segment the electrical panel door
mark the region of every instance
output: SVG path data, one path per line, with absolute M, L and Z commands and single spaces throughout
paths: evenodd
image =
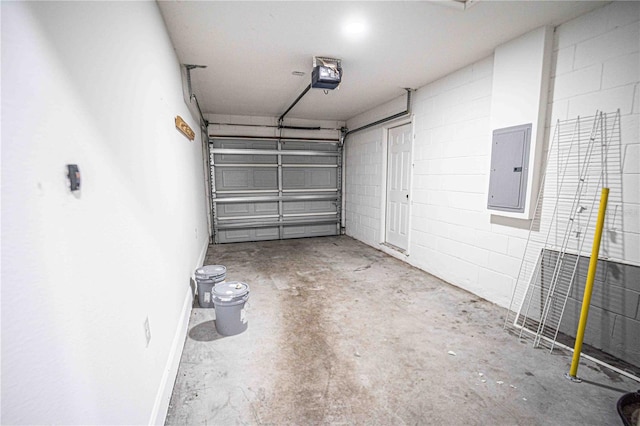
M 525 207 L 527 184 L 530 143 L 532 124 L 526 124 L 518 126 L 494 130 L 492 143 L 491 166 L 488 199 L 488 209 L 515 212 L 524 212 Z

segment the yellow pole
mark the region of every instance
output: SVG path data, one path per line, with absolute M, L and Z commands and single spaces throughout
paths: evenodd
M 597 220 L 588 272 L 585 288 L 580 317 L 576 338 L 572 362 L 568 378 L 573 380 L 577 379 L 577 372 L 589 310 L 592 292 L 597 266 L 600 245 L 609 191 L 609 188 L 602 188 L 600 203 Z

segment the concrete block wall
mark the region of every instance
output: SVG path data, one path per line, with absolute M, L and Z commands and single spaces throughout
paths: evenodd
M 601 255 L 613 260 L 638 265 L 640 260 L 640 4 L 636 2 L 615 2 L 556 28 L 548 122 L 552 136 L 555 121 L 594 115 L 596 111 L 613 112 L 619 109 L 621 116 L 621 146 L 609 148 L 610 170 L 621 171 L 621 179 L 610 180 L 607 185 L 611 188 Z
M 517 258 L 509 256 L 509 236 L 495 229 L 486 210 L 486 196 L 491 145 L 490 112 L 492 85 L 493 57 L 488 57 L 417 91 L 414 102 L 415 140 L 413 155 L 413 189 L 411 244 L 409 258 L 412 264 L 488 299 L 494 299 L 502 287 L 507 287 L 506 295 L 510 291 L 512 279 L 504 270 L 517 265 Z
M 640 367 L 640 267 L 601 260 L 598 263 L 598 271 L 596 275 L 585 342 L 634 365 Z M 560 330 L 570 335 L 574 335 L 577 328 L 589 262 L 588 258 L 581 258 L 569 298 Z
M 346 153 L 346 165 L 345 169 L 346 186 L 345 190 L 346 208 L 346 230 L 349 235 L 375 247 L 381 240 L 381 201 L 383 166 L 382 146 L 383 140 L 382 133 L 376 130 L 369 130 L 355 135 L 349 138 Z
M 414 136 L 411 199 L 411 229 L 408 256 L 399 256 L 411 264 L 500 305 L 508 307 L 528 235 L 529 221 L 494 216 L 486 210 L 490 157 L 491 130 L 490 125 L 493 61 L 491 56 L 418 89 L 414 94 L 413 110 Z M 640 190 L 639 157 L 640 77 L 638 58 L 640 47 L 640 2 L 615 2 L 556 27 L 547 124 L 547 142 L 553 131 L 549 123 L 582 115 L 593 115 L 596 110 L 613 111 L 620 108 L 622 116 L 622 153 L 620 157 L 624 173 L 618 205 L 617 222 L 609 224 L 608 244 L 619 245 L 608 252 L 614 260 L 635 265 L 640 265 L 639 207 Z M 351 136 L 346 144 L 346 230 L 347 234 L 383 250 L 384 227 L 381 219 L 384 209 L 385 128 L 379 127 Z M 390 104 L 401 105 L 397 99 L 347 121 L 347 127 L 351 128 L 384 117 Z
M 583 342 L 636 366 L 640 366 L 640 267 L 600 259 L 598 263 L 591 300 L 588 322 Z M 590 261 L 589 257 L 580 257 L 572 280 L 573 266 L 563 269 L 561 280 L 564 284 L 572 281 L 559 330 L 569 336 L 575 336 L 580 317 L 587 273 Z M 537 288 L 549 289 L 550 280 L 557 263 L 558 251 L 545 252 L 541 275 L 542 281 Z M 563 300 L 559 298 L 556 311 L 549 316 L 559 315 Z M 570 266 L 575 264 L 576 256 L 564 257 Z M 535 306 L 540 299 L 541 295 L 534 295 L 531 300 Z M 538 310 L 538 305 L 532 310 Z

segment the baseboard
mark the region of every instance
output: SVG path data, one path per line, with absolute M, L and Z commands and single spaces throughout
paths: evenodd
M 208 239 L 204 245 L 202 249 L 199 257 L 198 262 L 195 266 L 194 270 L 199 267 L 203 266 L 206 255 L 209 245 Z
M 167 363 L 165 367 L 164 372 L 156 397 L 154 405 L 149 421 L 149 425 L 164 425 L 174 385 L 178 370 L 184 344 L 187 336 L 189 321 L 194 299 L 194 295 L 191 287 L 189 286 L 186 292 L 181 313 L 179 322 L 175 333 Z M 204 246 L 201 252 L 194 270 L 203 265 L 208 247 L 208 240 Z

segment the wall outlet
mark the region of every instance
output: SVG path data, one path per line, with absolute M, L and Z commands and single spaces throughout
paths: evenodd
M 150 329 L 149 320 L 148 316 L 147 316 L 144 323 L 144 327 L 146 342 L 146 347 L 148 347 L 151 339 L 151 334 Z

